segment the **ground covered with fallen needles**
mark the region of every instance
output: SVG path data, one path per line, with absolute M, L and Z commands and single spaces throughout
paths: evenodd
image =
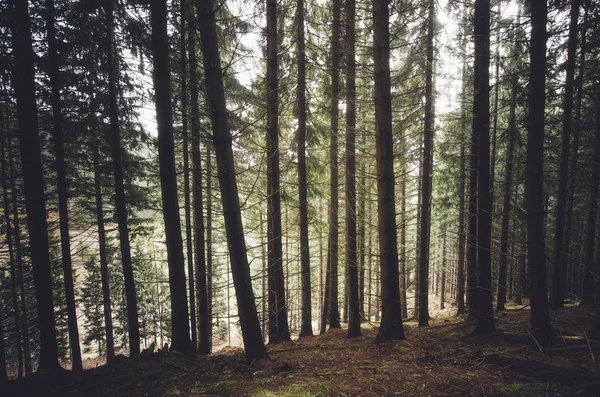
M 589 328 L 593 319 L 588 307 L 573 304 L 551 315 L 557 336 L 554 346 L 542 349 L 528 333 L 529 306 L 512 306 L 497 315 L 497 332 L 489 335 L 473 336 L 473 326 L 460 317 L 435 318 L 429 327 L 417 328 L 416 323 L 406 322 L 407 340 L 375 344 L 376 325 L 363 325 L 363 337 L 347 339 L 345 330 L 333 330 L 324 335 L 304 338 L 293 342 L 269 347 L 270 359 L 248 365 L 241 350 L 227 349 L 208 357 L 186 358 L 175 352 L 147 354 L 133 358 L 119 357 L 113 365 L 100 367 L 75 374 L 66 371 L 50 375 L 39 374 L 0 386 L 1 394 L 7 396 L 140 396 L 435 396 L 453 395 L 462 396 L 600 396 L 600 341 L 591 339 Z

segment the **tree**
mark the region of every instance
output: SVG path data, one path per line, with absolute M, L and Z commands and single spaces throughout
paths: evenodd
M 306 106 L 306 64 L 304 22 L 304 0 L 298 0 L 297 7 L 297 37 L 298 74 L 297 95 L 298 121 L 297 137 L 298 153 L 298 173 L 300 216 L 300 238 L 301 262 L 302 284 L 302 314 L 300 336 L 312 336 L 311 297 L 311 280 L 309 246 L 308 217 L 308 202 L 307 196 L 308 190 L 306 160 L 306 119 L 307 115 Z
M 326 294 L 329 329 L 340 328 L 338 297 L 338 249 L 339 233 L 338 228 L 339 224 L 338 211 L 339 200 L 338 177 L 338 157 L 339 101 L 340 85 L 339 80 L 340 58 L 341 14 L 341 5 L 340 0 L 332 0 L 332 10 L 333 14 L 331 44 L 331 92 L 330 125 L 330 194 L 328 260 L 327 270 L 329 277 L 326 277 Z
M 516 116 L 517 94 L 517 87 L 516 83 L 512 83 L 511 90 L 508 129 L 508 140 L 503 201 L 500 250 L 500 258 L 498 278 L 498 289 L 496 311 L 504 310 L 506 301 L 507 274 L 509 251 L 509 225 L 511 208 L 514 154 L 517 135 Z
M 192 132 L 192 155 L 193 177 L 192 181 L 193 199 L 194 233 L 196 272 L 198 303 L 200 344 L 199 351 L 202 354 L 210 354 L 210 343 L 208 338 L 211 325 L 208 321 L 208 309 L 206 275 L 206 264 L 203 209 L 202 186 L 201 156 L 200 149 L 200 111 L 198 101 L 198 81 L 196 55 L 197 48 L 195 36 L 196 34 L 196 23 L 190 23 L 188 28 L 190 80 Z M 192 21 L 197 20 L 193 17 Z
M 375 110 L 378 211 L 378 221 L 381 279 L 382 308 L 381 321 L 376 341 L 384 341 L 392 339 L 404 339 L 404 329 L 402 324 L 399 285 L 394 184 L 392 130 L 391 88 L 389 59 L 390 55 L 389 4 L 388 0 L 373 0 L 374 70 Z
M 40 355 L 38 371 L 43 372 L 53 371 L 59 369 L 57 335 L 55 325 L 50 258 L 48 246 L 48 224 L 47 226 L 40 140 L 38 128 L 38 112 L 35 95 L 34 72 L 34 57 L 28 7 L 30 2 L 10 0 L 14 16 L 13 31 L 14 68 L 15 72 L 14 87 L 17 103 L 21 156 L 24 160 L 22 166 L 28 227 L 32 261 L 40 336 Z
M 153 76 L 155 93 L 158 131 L 158 140 L 159 162 L 162 198 L 169 271 L 169 282 L 171 305 L 172 348 L 183 353 L 187 353 L 191 351 L 189 332 L 189 318 L 186 288 L 185 269 L 177 193 L 177 181 L 176 177 L 173 130 L 173 119 L 171 105 L 171 96 L 169 58 L 169 47 L 167 31 L 167 7 L 166 0 L 151 2 L 152 47 L 154 70 Z
M 184 192 L 185 228 L 186 236 L 186 252 L 188 267 L 188 281 L 190 309 L 190 321 L 192 350 L 195 351 L 198 347 L 198 330 L 196 314 L 196 307 L 193 248 L 191 213 L 190 185 L 189 148 L 188 117 L 188 97 L 189 95 L 187 85 L 187 59 L 186 54 L 188 49 L 186 40 L 187 32 L 186 28 L 194 25 L 188 21 L 188 9 L 191 5 L 186 1 L 181 1 L 180 8 L 180 35 L 181 79 L 181 111 L 183 142 L 183 158 Z M 191 52 L 195 53 L 196 50 L 195 45 Z M 195 35 L 195 30 L 191 29 L 193 35 Z
M 527 243 L 530 284 L 531 332 L 540 345 L 545 346 L 551 342 L 551 329 L 549 318 L 546 285 L 545 260 L 543 189 L 544 112 L 545 108 L 545 73 L 539 72 L 546 70 L 546 40 L 547 4 L 546 0 L 530 2 L 531 20 L 529 106 L 529 121 L 527 141 L 526 187 L 527 205 Z
M 355 11 L 356 5 L 354 0 L 346 0 L 346 30 L 345 34 L 346 46 L 346 171 L 345 177 L 346 199 L 346 269 L 348 276 L 349 300 L 348 309 L 349 313 L 348 332 L 348 337 L 360 336 L 360 307 L 358 285 L 357 246 L 356 223 L 356 159 L 355 155 L 356 131 L 356 80 L 355 41 Z
M 427 326 L 429 318 L 428 305 L 429 259 L 430 224 L 431 210 L 432 171 L 433 161 L 433 141 L 434 129 L 433 92 L 434 32 L 435 4 L 434 0 L 430 0 L 428 7 L 427 38 L 426 82 L 425 103 L 425 121 L 423 141 L 423 149 L 422 180 L 421 185 L 422 193 L 421 197 L 419 263 L 419 309 L 418 322 L 419 326 Z
M 131 254 L 128 218 L 126 204 L 122 158 L 121 135 L 118 112 L 117 89 L 118 70 L 116 42 L 114 36 L 114 0 L 108 0 L 103 3 L 106 20 L 109 41 L 107 50 L 108 68 L 109 111 L 111 152 L 114 174 L 115 204 L 116 208 L 120 243 L 121 259 L 123 270 L 127 307 L 127 319 L 130 355 L 137 355 L 140 351 L 140 338 L 138 318 L 138 308 Z
M 248 263 L 235 170 L 232 147 L 232 138 L 229 126 L 228 115 L 225 98 L 215 22 L 214 7 L 212 0 L 208 0 L 200 3 L 198 9 L 204 66 L 206 86 L 209 101 L 210 113 L 212 124 L 213 136 L 225 223 L 231 266 L 238 304 L 238 308 L 247 361 L 252 362 L 267 358 L 266 350 L 262 340 Z
M 474 23 L 475 50 L 474 73 L 473 128 L 473 136 L 478 136 L 478 196 L 479 204 L 477 214 L 478 253 L 477 280 L 477 312 L 476 333 L 494 332 L 494 323 L 491 284 L 491 231 L 492 221 L 491 217 L 492 207 L 490 187 L 490 170 L 489 166 L 490 150 L 489 123 L 490 119 L 489 104 L 490 91 L 489 86 L 490 42 L 490 0 L 476 0 L 475 4 Z
M 61 78 L 59 72 L 59 59 L 56 40 L 55 11 L 53 0 L 46 0 L 46 23 L 49 58 L 49 73 L 51 89 L 52 123 L 56 164 L 56 179 L 58 191 L 61 247 L 63 273 L 66 296 L 69 336 L 71 349 L 72 369 L 76 371 L 83 371 L 82 364 L 77 319 L 71 256 L 71 246 L 69 232 L 68 194 L 67 189 L 65 159 L 65 151 L 63 141 L 61 98 L 60 94 L 61 84 Z
M 268 210 L 267 214 L 269 251 L 269 305 L 270 309 L 269 324 L 269 343 L 277 343 L 283 341 L 291 340 L 287 318 L 287 311 L 283 268 L 282 231 L 281 222 L 281 199 L 279 153 L 278 96 L 278 68 L 277 45 L 278 41 L 277 22 L 277 0 L 267 0 L 267 97 L 268 101 L 267 122 L 267 145 L 268 167 L 267 192 Z
M 556 211 L 556 222 L 554 240 L 554 254 L 551 296 L 551 304 L 553 309 L 558 309 L 564 307 L 564 284 L 563 279 L 566 274 L 563 265 L 563 259 L 565 220 L 565 213 L 567 193 L 567 183 L 569 168 L 569 161 L 568 163 L 571 130 L 572 124 L 574 80 L 577 44 L 577 31 L 579 15 L 579 8 L 580 0 L 572 0 L 571 5 L 567 58 L 566 73 L 565 91 L 563 103 L 563 118 L 561 151 L 559 173 L 558 196 Z
M 102 292 L 105 330 L 106 350 L 106 354 L 107 364 L 111 364 L 114 358 L 115 353 L 111 303 L 110 292 L 109 276 L 104 218 L 102 195 L 100 163 L 99 146 L 100 141 L 99 138 L 96 142 L 94 150 L 94 187 L 98 238 Z

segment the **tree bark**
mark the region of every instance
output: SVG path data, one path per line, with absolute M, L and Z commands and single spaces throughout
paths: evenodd
M 329 300 L 328 319 L 330 329 L 340 328 L 338 297 L 338 241 L 339 233 L 338 228 L 339 224 L 338 215 L 338 136 L 339 100 L 340 89 L 339 85 L 340 61 L 341 11 L 341 0 L 332 0 L 332 10 L 333 16 L 331 44 L 331 88 L 330 143 L 330 209 L 329 238 L 328 269 L 330 278 L 329 293 L 328 302 Z
M 48 229 L 47 225 L 40 139 L 38 128 L 38 114 L 35 93 L 34 72 L 34 57 L 27 0 L 10 1 L 14 16 L 13 31 L 13 47 L 15 74 L 14 84 L 18 115 L 21 157 L 24 161 L 22 166 L 28 227 L 35 289 L 40 337 L 40 355 L 38 371 L 43 372 L 53 371 L 59 369 L 52 287 L 48 241 Z
M 490 119 L 489 104 L 490 22 L 490 0 L 476 0 L 475 4 L 474 25 L 475 47 L 474 76 L 473 127 L 473 136 L 477 135 L 479 139 L 478 156 L 479 160 L 478 173 L 478 191 L 479 207 L 477 213 L 478 255 L 477 294 L 477 312 L 476 333 L 486 333 L 495 331 L 494 322 L 491 283 L 491 220 L 492 203 L 490 189 L 490 148 L 489 123 Z
M 117 89 L 118 67 L 116 43 L 114 37 L 114 17 L 113 12 L 114 0 L 108 0 L 104 3 L 109 39 L 109 47 L 107 52 L 108 64 L 109 96 L 109 110 L 112 160 L 114 171 L 115 204 L 117 216 L 121 254 L 126 295 L 129 339 L 130 357 L 140 353 L 140 339 L 137 300 L 131 255 L 128 220 L 124 184 L 124 176 L 122 162 L 122 151 L 118 116 Z
M 356 76 L 355 43 L 356 4 L 354 0 L 346 0 L 345 6 L 346 16 L 345 30 L 346 64 L 346 169 L 345 179 L 346 199 L 346 271 L 348 275 L 348 337 L 361 336 L 360 321 L 360 307 L 358 285 L 357 246 L 356 223 L 356 103 Z
M 171 94 L 169 60 L 169 47 L 167 31 L 167 7 L 166 0 L 151 2 L 152 48 L 154 69 L 153 73 L 157 116 L 159 162 L 162 198 L 169 273 L 169 284 L 171 304 L 172 349 L 185 353 L 191 352 L 188 305 L 187 301 L 185 268 L 177 192 L 177 183 L 175 165 L 173 128 L 173 119 L 171 105 Z
M 71 349 L 72 371 L 83 371 L 77 319 L 71 253 L 69 229 L 68 197 L 66 177 L 64 140 L 62 126 L 62 109 L 60 93 L 61 83 L 58 64 L 59 60 L 56 39 L 54 0 L 46 0 L 46 9 L 45 18 L 47 33 L 49 74 L 51 89 L 50 101 L 52 109 L 52 131 L 54 139 L 54 143 L 56 166 L 56 178 L 58 197 L 58 201 L 62 263 L 67 311 L 69 339 Z
M 530 84 L 529 99 L 529 121 L 527 145 L 526 185 L 527 205 L 527 225 L 528 259 L 530 283 L 531 326 L 532 334 L 543 347 L 551 343 L 551 329 L 549 318 L 546 284 L 545 257 L 543 191 L 543 159 L 544 137 L 545 87 L 545 73 L 539 73 L 546 70 L 546 39 L 547 5 L 546 0 L 531 2 Z
M 267 94 L 268 104 L 267 119 L 268 189 L 268 210 L 267 214 L 268 226 L 269 261 L 269 274 L 270 284 L 269 291 L 271 295 L 269 302 L 270 310 L 269 343 L 277 343 L 283 341 L 291 340 L 289 328 L 286 301 L 286 292 L 283 269 L 282 231 L 281 218 L 281 201 L 279 151 L 278 96 L 277 15 L 277 0 L 267 0 Z
M 574 81 L 576 57 L 579 10 L 580 0 L 572 0 L 571 5 L 567 57 L 565 91 L 563 105 L 563 121 L 561 151 L 559 171 L 558 197 L 556 211 L 556 219 L 554 241 L 554 254 L 552 284 L 550 303 L 553 309 L 558 309 L 564 306 L 564 278 L 566 273 L 562 258 L 564 248 L 565 214 L 569 165 L 568 161 L 572 120 Z
M 114 342 L 113 327 L 111 309 L 110 291 L 105 229 L 104 222 L 104 215 L 102 199 L 100 163 L 99 152 L 100 140 L 96 138 L 94 152 L 94 184 L 96 212 L 98 236 L 99 252 L 101 272 L 101 282 L 103 301 L 106 341 L 106 354 L 107 364 L 112 364 L 115 355 Z
M 10 200 L 8 192 L 8 177 L 6 160 L 5 141 L 4 115 L 0 111 L 0 161 L 2 168 L 1 174 L 2 178 L 2 189 L 3 207 L 6 225 L 6 241 L 8 246 L 11 288 L 11 297 L 13 302 L 14 330 L 17 360 L 17 375 L 19 379 L 23 376 L 23 353 L 21 335 L 21 325 L 18 301 L 15 252 L 13 244 L 10 210 Z M 2 320 L 0 314 L 0 380 L 7 379 L 4 345 L 2 333 Z
M 573 215 L 575 204 L 574 202 L 575 192 L 577 188 L 578 170 L 578 161 L 581 119 L 581 108 L 583 97 L 583 80 L 585 73 L 586 42 L 588 25 L 587 21 L 588 17 L 588 12 L 586 7 L 582 32 L 581 47 L 581 51 L 578 75 L 578 85 L 575 109 L 575 118 L 573 128 L 573 140 L 571 162 L 571 174 L 569 180 L 565 230 L 564 243 L 564 248 L 562 258 L 562 263 L 563 271 L 566 271 L 569 263 L 571 263 L 571 268 L 574 269 L 575 260 L 570 260 L 570 244 L 573 219 Z M 571 277 L 571 285 L 574 286 L 575 277 Z
M 306 146 L 306 119 L 307 115 L 306 92 L 306 65 L 304 19 L 304 0 L 298 0 L 297 7 L 297 45 L 298 67 L 297 103 L 298 111 L 298 128 L 297 132 L 298 148 L 298 172 L 300 216 L 300 225 L 301 287 L 302 291 L 301 322 L 300 337 L 313 335 L 312 328 L 311 281 L 309 246 L 308 217 L 308 201 L 307 196 L 308 190 L 306 158 L 307 147 Z
M 247 362 L 254 362 L 268 357 L 261 335 L 248 262 L 236 178 L 232 146 L 232 138 L 229 125 L 223 85 L 223 79 L 215 23 L 214 8 L 212 0 L 206 0 L 199 5 L 198 11 L 200 24 L 201 46 L 204 61 L 205 79 L 213 131 L 213 140 L 218 171 L 231 267 L 238 305 L 238 310 L 244 343 Z
M 513 83 L 511 89 L 511 95 L 508 126 L 508 140 L 504 190 L 502 217 L 502 226 L 500 248 L 500 257 L 498 277 L 498 286 L 496 310 L 501 311 L 505 309 L 507 285 L 507 271 L 509 256 L 509 226 L 511 206 L 512 183 L 513 175 L 514 149 L 518 131 L 516 125 L 517 86 Z
M 428 298 L 430 239 L 431 192 L 432 187 L 433 143 L 434 134 L 433 87 L 433 65 L 434 47 L 435 5 L 433 0 L 429 0 L 428 12 L 427 45 L 426 76 L 425 109 L 425 125 L 423 141 L 423 161 L 421 209 L 420 228 L 419 263 L 419 301 L 418 326 L 427 326 L 429 318 L 428 303 Z
M 199 354 L 209 354 L 210 350 L 208 312 L 208 302 L 207 291 L 204 226 L 202 184 L 201 156 L 200 147 L 200 114 L 198 92 L 198 81 L 196 53 L 197 49 L 196 40 L 196 23 L 192 23 L 188 28 L 191 104 L 192 138 L 191 144 L 192 148 L 192 172 L 193 210 L 194 247 L 196 268 L 196 289 L 198 306 L 199 340 Z M 189 20 L 197 21 L 196 17 Z
M 379 247 L 381 277 L 382 307 L 381 322 L 376 340 L 380 342 L 393 339 L 404 339 L 404 330 L 402 322 L 399 288 L 397 237 L 395 211 L 395 206 L 393 158 L 393 140 L 391 98 L 390 59 L 389 4 L 388 0 L 373 0 L 374 71 L 375 110 L 377 177 L 378 209 Z
M 198 329 L 196 314 L 195 279 L 194 275 L 193 244 L 191 214 L 190 183 L 189 150 L 188 113 L 188 97 L 187 60 L 186 27 L 193 27 L 193 23 L 189 23 L 190 13 L 188 10 L 191 6 L 188 1 L 182 0 L 180 6 L 180 36 L 181 70 L 181 116 L 182 120 L 183 154 L 184 200 L 186 243 L 186 257 L 188 269 L 188 287 L 190 294 L 189 298 L 191 335 L 192 351 L 195 352 L 198 346 Z M 193 36 L 195 34 L 195 29 L 191 28 Z M 195 55 L 195 45 L 194 47 L 194 57 Z

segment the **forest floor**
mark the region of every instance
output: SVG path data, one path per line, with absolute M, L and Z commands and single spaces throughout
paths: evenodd
M 600 342 L 587 339 L 593 315 L 585 307 L 573 304 L 552 314 L 553 327 L 557 330 L 556 344 L 543 350 L 528 333 L 530 312 L 527 305 L 509 305 L 506 311 L 497 314 L 497 333 L 480 336 L 473 335 L 473 325 L 456 316 L 433 318 L 429 327 L 417 328 L 414 322 L 406 322 L 406 340 L 375 344 L 376 324 L 364 324 L 362 337 L 347 339 L 345 330 L 335 330 L 320 336 L 309 337 L 268 347 L 270 359 L 248 366 L 242 350 L 226 348 L 214 355 L 189 359 L 175 353 L 156 353 L 134 358 L 119 357 L 111 367 L 103 366 L 76 374 L 66 371 L 57 375 L 38 375 L 0 385 L 0 394 L 4 396 L 132 396 L 258 396 L 448 396 L 600 396 L 600 371 L 596 358 L 600 359 Z

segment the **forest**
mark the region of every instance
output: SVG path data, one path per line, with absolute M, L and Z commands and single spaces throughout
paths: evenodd
M 4 0 L 0 2 L 0 396 L 464 396 L 600 396 L 600 20 L 599 0 Z

